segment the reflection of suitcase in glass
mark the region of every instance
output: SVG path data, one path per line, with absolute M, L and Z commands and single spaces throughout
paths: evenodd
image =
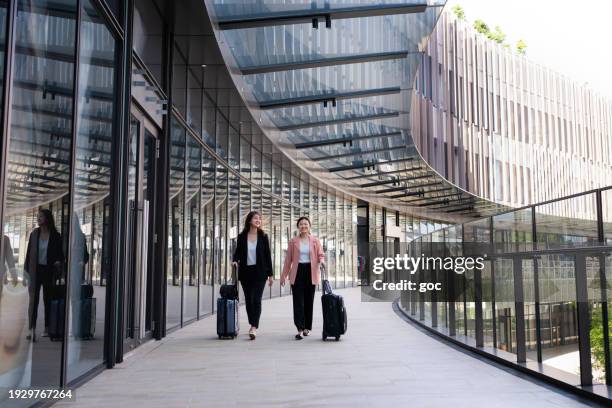
M 84 299 L 78 302 L 79 311 L 80 315 L 79 322 L 79 326 L 75 330 L 77 337 L 84 339 L 91 339 L 95 336 L 96 313 L 96 298 L 91 298 L 87 299 Z
M 63 299 L 57 299 L 49 301 L 49 316 L 48 335 L 51 341 L 59 341 L 63 340 L 64 332 L 64 303 L 65 303 Z

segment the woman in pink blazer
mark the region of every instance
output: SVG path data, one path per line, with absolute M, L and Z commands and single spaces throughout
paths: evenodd
M 310 234 L 311 223 L 307 217 L 300 217 L 297 223 L 299 235 L 290 240 L 288 246 L 281 277 L 281 283 L 283 287 L 288 276 L 292 287 L 294 323 L 298 332 L 294 338 L 300 341 L 304 336 L 308 336 L 312 328 L 314 295 L 316 286 L 320 281 L 320 265 L 325 263 L 325 256 L 321 244 L 317 238 Z

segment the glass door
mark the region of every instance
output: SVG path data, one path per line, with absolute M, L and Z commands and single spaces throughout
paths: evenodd
M 159 130 L 139 111 L 133 110 L 131 117 L 128 171 L 128 230 L 127 241 L 128 245 L 127 264 L 127 270 L 125 275 L 124 314 L 126 351 L 141 343 L 142 339 L 149 337 L 153 328 L 152 320 L 153 302 L 153 249 L 154 213 L 156 174 L 156 166 Z

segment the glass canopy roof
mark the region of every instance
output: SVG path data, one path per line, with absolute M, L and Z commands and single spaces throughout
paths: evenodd
M 422 57 L 421 53 L 444 5 L 446 0 L 387 1 L 323 0 L 314 1 L 284 0 L 205 0 L 227 65 L 240 84 L 240 90 L 255 117 L 262 117 L 271 126 L 265 126 L 269 138 L 280 145 L 293 147 L 296 152 L 330 174 L 328 181 L 361 197 L 375 197 L 391 207 L 408 206 L 422 213 L 431 211 L 440 214 L 475 217 L 498 211 L 499 206 L 478 198 L 451 185 L 424 162 L 413 144 L 410 131 L 410 107 L 415 77 Z

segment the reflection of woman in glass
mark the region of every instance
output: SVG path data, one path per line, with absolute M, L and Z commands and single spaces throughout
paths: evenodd
M 10 243 L 10 239 L 5 235 L 3 235 L 2 240 L 2 249 L 0 261 L 0 297 L 1 297 L 5 279 L 7 280 L 8 277 L 7 270 L 11 276 L 13 286 L 17 285 L 17 278 L 15 268 L 15 262 L 12 248 Z
M 270 246 L 268 237 L 261 228 L 262 218 L 260 213 L 256 211 L 251 211 L 246 218 L 244 228 L 237 238 L 236 248 L 233 258 L 233 265 L 239 267 L 239 279 L 241 283 L 245 297 L 245 304 L 250 325 L 249 336 L 253 341 L 256 337 L 256 330 L 259 325 L 259 320 L 261 313 L 261 301 L 266 280 L 267 279 L 271 287 L 273 281 L 273 275 Z
M 54 277 L 61 272 L 61 264 L 64 258 L 61 237 L 56 228 L 52 213 L 47 209 L 41 209 L 38 214 L 37 222 L 39 226 L 33 230 L 29 237 L 24 266 L 26 272 L 29 276 L 30 300 L 29 306 L 30 328 L 31 332 L 27 339 L 35 340 L 35 331 L 41 286 L 43 291 L 44 317 L 45 328 L 43 336 L 47 335 L 50 313 L 50 303 L 52 295 Z
M 309 233 L 311 225 L 308 217 L 300 217 L 296 223 L 300 234 L 290 240 L 288 246 L 281 277 L 281 286 L 285 285 L 285 281 L 289 275 L 292 290 L 294 322 L 298 332 L 295 336 L 296 340 L 301 340 L 304 336 L 308 336 L 312 328 L 314 295 L 316 286 L 320 280 L 320 267 L 325 261 L 325 256 L 319 240 Z

